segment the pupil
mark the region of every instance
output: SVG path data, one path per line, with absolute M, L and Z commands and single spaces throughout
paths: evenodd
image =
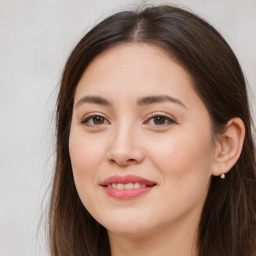
M 165 122 L 165 118 L 164 118 L 160 116 L 156 117 L 154 119 L 155 124 L 164 124 Z
M 103 124 L 103 122 L 104 122 L 102 117 L 98 116 L 97 116 L 95 117 L 94 118 L 94 123 L 97 124 Z

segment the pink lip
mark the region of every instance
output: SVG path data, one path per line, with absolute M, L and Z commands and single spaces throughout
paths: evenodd
M 139 176 L 133 175 L 127 175 L 125 176 L 112 176 L 104 180 L 103 181 L 101 184 L 103 186 L 105 186 L 109 184 L 116 183 L 124 183 L 122 184 L 130 183 L 134 183 L 139 182 L 137 183 L 145 184 L 149 186 L 155 185 L 157 183 L 146 179 Z
M 132 199 L 137 197 L 148 192 L 157 184 L 154 182 L 138 176 L 132 175 L 127 175 L 125 176 L 112 176 L 106 179 L 100 184 L 108 195 L 114 198 L 119 199 Z M 124 184 L 129 183 L 135 183 L 146 184 L 147 186 L 143 188 L 134 189 L 126 190 L 125 189 L 121 190 L 116 189 L 107 187 L 108 184 L 112 184 L 114 183 L 120 183 Z

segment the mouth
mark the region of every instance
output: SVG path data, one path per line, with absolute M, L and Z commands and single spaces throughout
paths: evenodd
M 121 199 L 130 199 L 135 198 L 139 196 L 148 192 L 157 185 L 156 182 L 151 181 L 146 179 L 139 176 L 131 175 L 127 175 L 125 176 L 112 176 L 106 179 L 100 184 L 108 195 L 114 198 Z
M 119 190 L 131 190 L 143 188 L 147 187 L 151 187 L 155 185 L 147 185 L 142 183 L 142 184 L 137 182 L 135 183 L 125 183 L 127 184 L 121 183 L 113 183 L 103 186 L 106 187 Z

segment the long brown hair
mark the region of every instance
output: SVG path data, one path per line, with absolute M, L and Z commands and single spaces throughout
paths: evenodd
M 66 64 L 63 75 L 57 105 L 57 131 L 56 166 L 49 215 L 49 228 L 51 256 L 101 256 L 110 255 L 110 249 L 106 229 L 96 222 L 84 207 L 80 200 L 74 184 L 68 145 L 75 89 L 85 69 L 94 58 L 105 50 L 118 44 L 129 42 L 154 44 L 162 48 L 172 55 L 187 71 L 193 79 L 195 90 L 203 101 L 210 114 L 215 133 L 220 132 L 222 127 L 233 117 L 241 117 L 247 129 L 241 156 L 224 181 L 217 177 L 212 177 L 211 183 L 200 221 L 198 236 L 198 256 L 256 256 L 256 183 L 255 152 L 251 132 L 252 122 L 248 102 L 246 84 L 240 65 L 232 50 L 220 34 L 209 24 L 194 14 L 176 7 L 166 6 L 149 7 L 141 11 L 126 11 L 115 14 L 101 22 L 85 35 L 77 45 L 71 54 Z

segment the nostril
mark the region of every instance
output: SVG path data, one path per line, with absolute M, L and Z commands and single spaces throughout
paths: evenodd
M 134 162 L 136 162 L 136 160 L 134 159 L 128 159 L 124 161 L 120 161 L 122 160 L 118 161 L 114 159 L 110 159 L 111 164 L 112 163 L 116 163 L 120 165 L 125 165 L 130 164 Z

